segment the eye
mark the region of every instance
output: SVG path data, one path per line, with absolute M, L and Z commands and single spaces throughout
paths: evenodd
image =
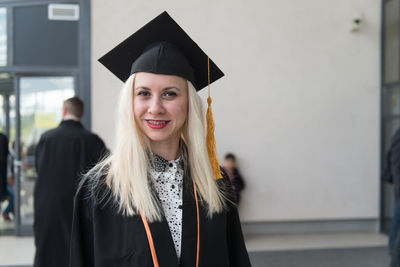
M 164 96 L 168 98 L 172 98 L 177 96 L 177 93 L 173 91 L 166 91 L 164 94 Z
M 137 95 L 140 96 L 147 97 L 145 96 L 150 96 L 150 93 L 149 92 L 145 90 L 142 90 L 138 92 Z

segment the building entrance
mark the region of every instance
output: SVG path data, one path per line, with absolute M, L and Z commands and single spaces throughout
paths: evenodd
M 62 105 L 64 100 L 75 95 L 83 99 L 85 103 L 85 115 L 81 120 L 86 128 L 90 129 L 90 4 L 88 0 L 0 0 L 0 109 L 0 131 L 6 133 L 9 139 L 9 148 L 10 154 L 8 172 L 14 195 L 14 213 L 10 215 L 11 222 L 0 216 L 0 234 L 33 235 L 34 201 L 33 194 L 37 177 L 35 166 L 35 155 L 36 147 L 41 135 L 46 131 L 57 126 L 60 122 Z M 6 209 L 8 204 L 6 200 L 1 205 L 2 211 Z

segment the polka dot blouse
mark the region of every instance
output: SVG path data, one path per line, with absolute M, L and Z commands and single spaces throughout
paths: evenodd
M 168 161 L 153 153 L 154 164 L 154 168 L 151 169 L 150 174 L 153 179 L 155 188 L 157 192 L 163 208 L 166 220 L 167 220 L 175 247 L 178 258 L 180 258 L 181 252 L 182 224 L 183 186 L 183 161 L 181 157 L 176 160 Z

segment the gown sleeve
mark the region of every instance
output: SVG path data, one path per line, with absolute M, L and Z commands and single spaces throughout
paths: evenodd
M 71 238 L 70 247 L 70 267 L 94 267 L 94 243 L 92 211 L 93 203 L 92 199 L 88 193 L 87 194 L 88 183 L 83 180 L 82 181 L 79 186 L 76 194 L 74 199 L 73 218 Z
M 227 223 L 227 239 L 230 267 L 250 267 L 251 265 L 248 254 L 245 244 L 240 221 L 236 204 L 234 204 L 234 195 L 233 190 L 229 181 L 227 174 L 222 170 L 223 176 L 222 180 L 223 185 L 222 186 L 227 195 L 226 195 L 229 200 L 228 202 Z
M 236 207 L 231 207 L 230 211 L 227 214 L 227 240 L 229 253 L 229 257 L 230 267 L 244 267 L 251 266 L 247 250 L 245 244 L 243 236 L 240 222 L 237 209 Z

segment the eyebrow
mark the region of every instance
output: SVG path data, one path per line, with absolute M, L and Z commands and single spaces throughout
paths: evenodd
M 171 87 L 166 87 L 161 90 L 164 91 L 172 89 L 178 89 L 176 90 L 181 91 L 181 89 L 177 87 L 173 86 L 169 86 Z M 144 90 L 148 90 L 150 91 L 151 89 L 147 87 L 143 86 L 138 86 L 140 87 L 136 87 L 135 90 L 144 89 Z

